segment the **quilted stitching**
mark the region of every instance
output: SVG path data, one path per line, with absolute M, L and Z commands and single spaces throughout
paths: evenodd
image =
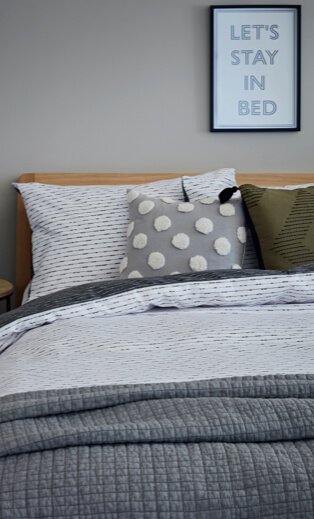
M 314 444 L 313 435 L 314 405 L 313 400 L 314 376 L 291 376 L 251 377 L 184 383 L 75 389 L 22 394 L 2 398 L 0 477 L 0 518 L 84 519 L 151 518 L 171 519 L 176 518 L 308 518 L 313 517 L 314 487 Z

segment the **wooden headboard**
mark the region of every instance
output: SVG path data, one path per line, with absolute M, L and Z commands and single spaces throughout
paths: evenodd
M 101 185 L 138 184 L 151 182 L 156 180 L 173 178 L 184 175 L 194 175 L 198 173 L 26 173 L 19 178 L 19 182 L 35 182 L 60 185 Z M 18 194 L 17 209 L 16 238 L 16 306 L 20 305 L 23 293 L 32 276 L 31 239 L 31 232 L 21 197 Z M 291 184 L 314 183 L 314 173 L 238 173 L 237 178 L 238 184 L 247 183 L 272 186 Z

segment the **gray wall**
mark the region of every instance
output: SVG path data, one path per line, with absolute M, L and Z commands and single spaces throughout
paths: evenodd
M 314 171 L 313 125 L 314 117 L 313 87 L 314 77 L 312 51 L 313 46 L 314 0 L 303 0 L 302 60 L 303 64 L 302 103 L 302 132 L 274 133 L 217 134 L 209 133 L 209 106 L 208 0 L 0 0 L 0 276 L 14 280 L 14 237 L 15 195 L 9 184 L 25 171 L 203 171 L 223 166 L 234 166 L 240 171 Z

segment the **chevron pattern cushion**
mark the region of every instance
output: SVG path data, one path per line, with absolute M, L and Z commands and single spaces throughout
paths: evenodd
M 305 263 L 314 263 L 314 187 L 301 188 L 291 190 L 263 188 L 248 184 L 240 186 L 241 193 L 256 240 L 257 246 L 265 269 L 288 269 Z

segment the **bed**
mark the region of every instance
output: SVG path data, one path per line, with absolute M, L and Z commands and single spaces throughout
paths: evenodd
M 0 316 L 0 518 L 83 518 L 178 518 L 312 518 L 314 514 L 314 264 L 308 251 L 307 261 L 284 268 L 257 268 L 250 256 L 246 267 L 237 264 L 249 248 L 241 220 L 236 220 L 237 248 L 231 266 L 216 269 L 202 268 L 207 252 L 193 256 L 189 272 L 163 271 L 162 241 L 149 267 L 155 271 L 151 278 L 141 274 L 147 266 L 129 267 L 129 263 L 140 260 L 150 234 L 140 231 L 135 242 L 133 220 L 119 234 L 113 225 L 124 219 L 126 208 L 112 209 L 127 184 L 130 207 L 144 193 L 140 216 L 146 217 L 161 204 L 163 218 L 152 222 L 158 235 L 176 225 L 172 204 L 183 214 L 185 229 L 191 212 L 200 210 L 196 237 L 177 231 L 172 246 L 182 254 L 201 235 L 210 235 L 219 222 L 205 217 L 218 190 L 231 187 L 233 183 L 260 186 L 298 185 L 292 191 L 285 187 L 283 198 L 301 197 L 302 207 L 292 219 L 300 221 L 300 213 L 311 214 L 314 174 L 241 174 L 235 180 L 233 171 L 223 170 L 207 176 L 170 174 L 26 174 L 19 179 L 17 230 L 17 309 Z M 223 209 L 218 205 L 222 221 L 230 221 L 242 203 L 236 192 Z M 223 259 L 229 255 L 226 230 L 215 251 Z M 120 251 L 126 230 L 133 247 L 126 262 Z M 43 230 L 42 214 L 50 216 L 50 243 Z M 84 253 L 76 248 L 86 229 Z M 114 279 L 111 268 L 118 260 L 122 260 Z M 58 255 L 60 227 L 63 234 L 62 252 Z M 83 219 L 78 212 L 84 203 L 88 209 Z M 312 222 L 306 222 L 306 232 L 312 236 Z M 103 228 L 108 222 L 108 207 L 112 218 L 105 234 Z M 25 305 L 19 306 L 28 283 Z M 248 197 L 256 202 L 259 196 L 255 191 Z M 270 216 L 271 226 L 276 227 L 276 216 Z M 270 190 L 276 198 L 283 190 Z M 47 186 L 42 200 L 41 183 Z M 100 207 L 104 220 L 97 216 Z M 98 261 L 104 252 L 106 260 Z M 34 231 L 32 237 L 28 217 Z M 293 198 L 293 212 L 297 203 Z

